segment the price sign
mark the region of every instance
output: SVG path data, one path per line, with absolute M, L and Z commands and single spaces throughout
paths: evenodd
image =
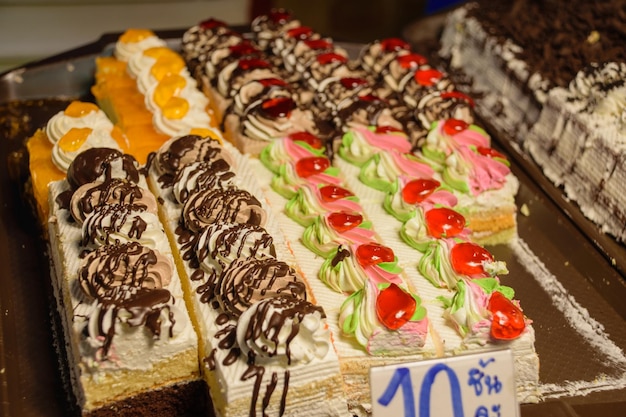
M 370 371 L 370 380 L 372 408 L 373 417 L 393 416 L 406 417 L 520 417 L 520 410 L 516 398 L 516 394 L 512 352 L 508 349 L 477 353 L 391 366 L 372 367 Z

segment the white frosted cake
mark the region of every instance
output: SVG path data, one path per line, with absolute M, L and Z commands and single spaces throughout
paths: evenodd
M 49 245 L 52 265 L 52 283 L 64 329 L 67 358 L 73 392 L 82 415 L 105 415 L 118 408 L 130 407 L 137 398 L 137 411 L 162 415 L 177 415 L 189 407 L 181 404 L 180 399 L 167 393 L 178 385 L 197 383 L 199 376 L 197 356 L 197 339 L 185 304 L 180 280 L 176 271 L 169 243 L 156 213 L 156 201 L 139 174 L 135 160 L 115 149 L 93 148 L 78 155 L 68 169 L 68 179 L 50 183 Z M 157 401 L 152 395 L 161 393 L 161 400 Z

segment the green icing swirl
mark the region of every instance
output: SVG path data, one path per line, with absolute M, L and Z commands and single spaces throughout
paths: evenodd
M 377 152 L 356 130 L 350 130 L 342 136 L 342 140 L 338 152 L 343 159 L 356 166 L 361 166 Z
M 319 279 L 335 292 L 351 294 L 362 289 L 365 284 L 367 277 L 363 274 L 361 269 L 355 264 L 356 258 L 352 257 L 349 251 L 341 246 L 339 246 L 328 256 L 322 265 L 318 274 Z
M 392 186 L 396 179 L 401 173 L 396 167 L 392 158 L 385 153 L 376 153 L 363 164 L 359 173 L 359 179 L 366 185 L 379 191 L 388 192 L 391 190 Z

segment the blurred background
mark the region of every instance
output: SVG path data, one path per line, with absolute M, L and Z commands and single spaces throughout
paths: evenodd
M 363 42 L 390 36 L 403 36 L 407 27 L 426 16 L 435 15 L 462 2 L 461 0 L 218 0 L 0 0 L 0 73 L 5 70 L 95 41 L 104 33 L 121 32 L 132 27 L 150 28 L 154 30 L 187 28 L 208 17 L 214 17 L 234 25 L 247 25 L 256 15 L 264 13 L 275 7 L 289 8 L 305 24 L 320 32 L 337 40 Z

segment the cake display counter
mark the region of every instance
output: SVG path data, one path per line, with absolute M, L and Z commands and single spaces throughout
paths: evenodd
M 534 332 L 534 349 L 539 360 L 539 383 L 521 401 L 522 416 L 564 415 L 579 416 L 610 414 L 626 408 L 626 308 L 623 302 L 626 296 L 626 247 L 594 231 L 538 169 L 489 124 L 482 125 L 491 136 L 493 149 L 509 161 L 511 173 L 519 180 L 519 189 L 515 198 L 517 235 L 506 243 L 486 245 L 495 259 L 506 263 L 508 273 L 504 282 L 515 290 L 515 298 L 520 300 Z M 51 255 L 32 207 L 32 185 L 26 141 L 52 117 L 74 102 L 96 102 L 92 88 L 96 82 L 97 58 L 111 56 L 120 34 L 106 34 L 94 43 L 10 71 L 0 76 L 0 175 L 2 211 L 0 219 L 0 385 L 2 416 L 65 416 L 77 412 L 70 382 L 75 377 L 66 357 L 73 348 L 62 337 L 62 320 L 55 307 L 55 290 L 50 271 Z M 206 386 L 200 381 L 172 394 L 189 416 L 214 415 L 214 407 L 206 393 Z M 232 149 L 235 161 L 245 179 L 243 183 L 255 194 L 256 182 L 271 181 L 259 159 L 245 156 Z M 168 48 L 179 51 L 184 30 L 157 32 Z M 328 389 L 328 406 L 340 415 L 343 406 L 340 393 L 331 395 Z M 359 55 L 362 45 L 346 44 L 342 46 L 349 56 Z M 164 179 L 153 172 L 153 188 L 164 187 Z M 339 360 L 332 349 L 328 355 L 337 363 L 348 348 L 338 347 Z M 278 235 L 282 229 L 270 222 L 267 228 Z M 282 200 L 270 191 L 267 198 L 270 203 Z M 287 102 L 283 96 L 277 96 L 272 104 Z M 300 383 L 294 375 L 290 384 L 296 388 Z M 283 255 L 280 242 L 276 242 L 276 252 Z M 385 229 L 385 224 L 375 223 L 375 230 Z M 214 403 L 218 409 L 235 405 Z M 179 233 L 174 221 L 170 234 Z M 293 250 L 298 255 L 297 248 L 284 251 L 284 258 Z M 248 367 L 246 375 L 259 367 Z M 202 363 L 211 362 L 209 353 Z M 315 359 L 310 366 L 317 371 Z M 167 197 L 158 197 L 161 205 Z M 418 357 L 406 356 L 408 362 Z M 224 363 L 232 359 L 227 353 Z

